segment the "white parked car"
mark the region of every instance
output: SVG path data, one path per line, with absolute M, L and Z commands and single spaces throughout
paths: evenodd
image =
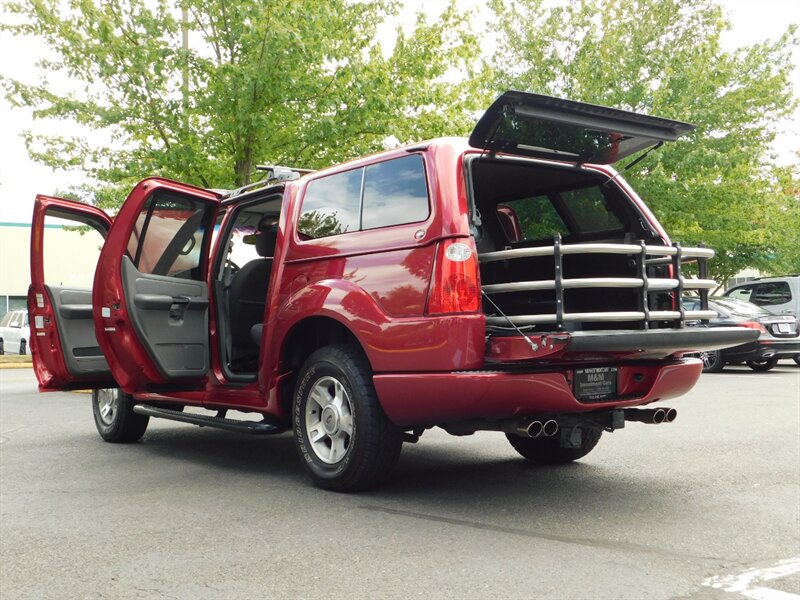
M 11 310 L 0 321 L 0 354 L 12 353 L 24 355 L 28 353 L 30 331 L 27 310 Z

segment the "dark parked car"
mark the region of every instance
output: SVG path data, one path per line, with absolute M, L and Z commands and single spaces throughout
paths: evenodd
M 757 340 L 744 344 L 719 350 L 711 350 L 698 353 L 703 361 L 703 372 L 720 372 L 726 364 L 745 362 L 754 371 L 767 371 L 773 368 L 781 358 L 793 358 L 800 350 L 800 332 L 797 319 L 791 316 L 775 315 L 752 303 L 726 297 L 711 297 L 709 301 L 709 308 L 717 312 L 718 316 L 707 323 L 709 327 L 737 326 L 756 330 L 761 332 Z M 689 297 L 683 299 L 684 309 L 688 311 L 699 310 L 700 298 Z M 700 322 L 694 322 L 700 327 Z

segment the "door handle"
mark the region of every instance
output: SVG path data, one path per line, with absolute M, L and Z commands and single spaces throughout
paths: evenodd
M 190 298 L 183 296 L 176 296 L 171 298 L 172 302 L 169 309 L 168 320 L 170 324 L 175 325 L 182 324 L 184 316 L 190 303 Z

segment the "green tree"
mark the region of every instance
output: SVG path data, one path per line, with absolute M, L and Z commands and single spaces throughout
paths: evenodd
M 44 70 L 67 72 L 77 84 L 73 93 L 57 94 L 45 82 L 4 81 L 7 97 L 16 106 L 33 106 L 35 116 L 70 120 L 108 133 L 111 144 L 98 148 L 79 138 L 25 135 L 31 157 L 55 168 L 82 168 L 99 184 L 74 192 L 103 206 L 118 206 L 133 183 L 152 173 L 208 187 L 232 187 L 249 183 L 259 162 L 316 168 L 382 149 L 388 135 L 405 142 L 432 136 L 447 128 L 465 128 L 452 119 L 464 111 L 443 112 L 437 108 L 463 96 L 457 85 L 442 78 L 451 69 L 465 70 L 478 49 L 465 16 L 452 6 L 430 24 L 421 15 L 410 35 L 398 30 L 394 50 L 386 58 L 375 35 L 380 24 L 397 10 L 393 0 L 326 0 L 273 0 L 255 3 L 248 0 L 182 1 L 177 8 L 170 1 L 124 0 L 31 0 L 9 3 L 6 8 L 19 22 L 4 27 L 17 34 L 38 36 L 46 42 L 56 58 L 40 61 Z M 183 28 L 191 44 L 182 46 Z
M 758 44 L 731 53 L 723 50 L 719 38 L 729 27 L 720 6 L 708 0 L 587 0 L 554 7 L 539 0 L 522 0 L 512 3 L 496 0 L 490 4 L 498 16 L 494 26 L 500 44 L 490 60 L 494 87 L 521 89 L 688 121 L 698 126 L 692 135 L 659 149 L 625 175 L 662 222 L 674 240 L 686 245 L 704 242 L 718 251 L 711 266 L 715 276 L 723 281 L 746 266 L 772 271 L 788 268 L 796 254 L 800 220 L 791 220 L 788 215 L 797 215 L 797 195 L 786 195 L 791 186 L 786 183 L 792 174 L 772 167 L 769 146 L 774 138 L 776 124 L 798 107 L 791 89 L 791 53 L 799 43 L 794 25 L 777 41 Z

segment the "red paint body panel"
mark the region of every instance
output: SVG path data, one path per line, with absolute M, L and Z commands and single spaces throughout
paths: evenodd
M 106 229 L 110 229 L 112 224 L 111 219 L 101 210 L 86 204 L 50 196 L 38 195 L 35 202 L 32 222 L 30 252 L 31 283 L 28 293 L 28 305 L 30 329 L 31 333 L 29 343 L 35 374 L 41 391 L 52 391 L 73 388 L 107 386 L 114 383 L 107 379 L 98 379 L 76 378 L 67 369 L 63 348 L 56 325 L 52 300 L 45 289 L 43 246 L 43 237 L 46 213 L 53 209 L 74 215 L 79 219 L 91 219 Z M 36 328 L 36 322 L 41 319 L 43 328 Z M 41 305 L 37 298 L 42 299 Z
M 276 318 L 275 334 L 279 340 L 285 340 L 292 328 L 309 317 L 326 317 L 341 323 L 353 333 L 365 351 L 375 372 L 432 371 L 477 368 L 483 364 L 484 339 L 484 316 L 479 314 L 438 317 L 390 318 L 381 308 L 377 301 L 362 288 L 349 281 L 338 279 L 318 280 L 291 297 L 281 308 Z
M 410 426 L 452 422 L 470 419 L 508 419 L 543 413 L 576 413 L 607 408 L 636 406 L 683 395 L 695 385 L 702 371 L 702 363 L 697 359 L 686 359 L 658 366 L 645 366 L 633 365 L 620 367 L 620 394 L 638 394 L 637 398 L 595 403 L 579 403 L 573 394 L 570 379 L 571 370 L 535 373 L 509 373 L 491 372 L 375 375 L 374 382 L 385 412 L 394 423 L 403 426 Z M 635 373 L 644 373 L 645 379 L 639 384 L 631 379 Z
M 107 357 L 111 371 L 119 387 L 130 393 L 147 391 L 147 387 L 153 384 L 165 384 L 172 383 L 157 368 L 150 354 L 134 331 L 123 294 L 121 261 L 126 252 L 132 230 L 147 199 L 157 190 L 167 190 L 219 205 L 219 194 L 161 178 L 148 178 L 136 185 L 119 211 L 110 230 L 99 259 L 93 286 L 93 300 L 96 336 L 103 353 Z M 208 258 L 209 252 L 210 236 L 205 236 L 205 245 L 202 255 Z M 103 317 L 99 311 L 103 308 L 109 309 L 109 316 Z

